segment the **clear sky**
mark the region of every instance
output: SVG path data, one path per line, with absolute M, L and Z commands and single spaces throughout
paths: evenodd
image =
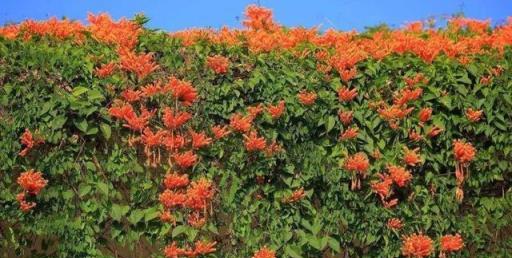
M 347 30 L 355 29 L 362 30 L 366 26 L 372 26 L 384 22 L 392 26 L 400 26 L 408 22 L 419 20 L 425 20 L 432 17 L 441 20 L 455 13 L 463 12 L 466 17 L 484 19 L 490 18 L 493 23 L 503 23 L 508 16 L 512 16 L 512 0 L 259 0 L 113 0 L 0 0 L 0 25 L 9 22 L 17 22 L 27 19 L 45 19 L 53 16 L 84 20 L 88 12 L 107 12 L 115 18 L 130 17 L 141 12 L 147 15 L 151 19 L 148 27 L 174 31 L 194 27 L 209 27 L 218 28 L 224 25 L 239 28 L 245 6 L 258 2 L 263 6 L 273 9 L 276 20 L 282 24 L 289 26 L 304 26 L 309 27 L 319 25 L 324 29 L 333 27 L 338 29 Z

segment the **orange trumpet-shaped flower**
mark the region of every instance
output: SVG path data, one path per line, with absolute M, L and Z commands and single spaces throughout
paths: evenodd
M 196 155 L 191 151 L 186 151 L 188 152 L 174 154 L 173 156 L 174 160 L 179 167 L 186 168 L 192 167 L 197 161 L 197 155 Z
M 172 222 L 174 223 L 176 219 L 171 213 L 170 211 L 164 211 L 160 213 L 160 220 L 163 222 Z
M 402 243 L 402 253 L 404 256 L 415 257 L 427 257 L 432 253 L 433 249 L 433 242 L 431 238 L 420 233 L 421 234 L 414 234 L 404 237 Z
M 260 151 L 266 148 L 266 142 L 264 137 L 258 137 L 258 134 L 254 131 L 253 131 L 248 134 L 250 135 L 244 135 L 244 144 L 246 148 L 247 151 Z
M 475 110 L 471 108 L 468 108 L 465 114 L 469 121 L 470 120 L 472 122 L 478 122 L 480 120 L 483 113 L 483 111 L 481 110 Z
M 285 103 L 282 99 L 277 105 L 269 105 L 267 108 L 268 113 L 270 114 L 273 119 L 277 119 L 277 118 L 281 117 L 285 110 Z
M 412 141 L 415 142 L 417 142 L 423 139 L 423 138 L 420 134 L 415 131 L 416 130 L 411 129 L 408 134 L 408 138 Z
M 145 128 L 141 137 L 142 142 L 145 146 L 149 148 L 157 146 L 161 144 L 163 140 L 164 136 L 166 136 L 168 132 L 164 131 L 158 131 L 154 134 L 150 128 Z
M 247 132 L 251 129 L 253 118 L 252 116 L 245 116 L 245 117 L 238 113 L 233 115 L 232 115 L 230 119 L 230 126 L 236 131 L 243 132 L 243 133 Z
M 215 139 L 220 139 L 226 136 L 231 133 L 230 132 L 228 126 L 223 126 L 217 125 L 212 127 L 212 131 L 214 135 Z
M 188 215 L 187 220 L 188 224 L 195 228 L 199 229 L 200 228 L 204 226 L 206 222 L 206 217 L 201 215 L 201 213 L 196 211 Z
M 265 246 L 264 246 L 258 250 L 252 257 L 253 258 L 275 258 L 275 251 L 274 251 L 270 249 Z
M 432 108 L 425 108 L 421 109 L 418 116 L 420 121 L 424 123 L 425 122 L 429 121 L 431 118 L 432 112 Z
M 94 72 L 96 76 L 97 76 L 100 78 L 105 78 L 113 74 L 113 73 L 117 66 L 115 63 L 106 63 L 108 64 L 104 64 L 99 67 L 95 68 Z
M 25 213 L 29 212 L 32 209 L 36 206 L 36 203 L 34 202 L 29 202 L 25 200 L 26 196 L 25 192 L 23 192 L 16 195 L 16 199 L 19 203 L 20 207 L 20 210 Z
M 373 182 L 371 185 L 372 191 L 377 194 L 378 194 L 382 201 L 383 200 L 385 199 L 390 195 L 391 191 L 391 187 L 393 183 L 393 181 L 390 176 L 385 175 L 381 175 L 381 180 L 376 182 Z
M 412 166 L 416 166 L 416 164 L 421 163 L 421 159 L 418 153 L 418 151 L 421 149 L 417 148 L 411 150 L 406 147 L 404 147 L 404 153 L 403 160 L 406 165 Z
M 163 181 L 165 188 L 170 189 L 175 189 L 184 187 L 188 185 L 189 181 L 188 174 L 184 174 L 180 175 L 175 173 L 167 173 Z
M 391 179 L 400 187 L 404 187 L 412 178 L 412 176 L 410 172 L 404 168 L 399 166 L 389 165 L 387 166 Z
M 179 206 L 182 206 L 186 201 L 187 197 L 185 194 L 176 192 L 169 189 L 167 189 L 159 195 L 159 200 L 162 205 L 167 208 L 171 208 Z
M 247 19 L 243 21 L 243 25 L 251 29 L 256 30 L 267 30 L 272 31 L 277 28 L 277 24 L 274 23 L 272 15 L 272 10 L 254 5 L 249 5 L 245 11 L 245 15 Z
M 387 221 L 387 226 L 388 228 L 393 230 L 397 230 L 401 229 L 403 225 L 401 220 L 397 218 L 392 218 Z
M 40 138 L 34 138 L 34 137 L 30 131 L 29 129 L 25 129 L 25 130 L 21 137 L 20 138 L 21 144 L 25 146 L 23 150 L 20 151 L 19 155 L 23 157 L 27 155 L 29 151 L 38 145 L 44 143 L 44 140 Z
M 351 127 L 340 134 L 340 139 L 343 140 L 348 140 L 356 138 L 358 136 L 359 128 L 357 127 Z
M 19 177 L 17 179 L 17 183 L 26 191 L 31 194 L 36 195 L 47 185 L 48 181 L 44 179 L 41 172 L 37 172 L 32 169 L 25 172 L 21 173 Z
M 283 198 L 282 201 L 285 203 L 291 203 L 296 202 L 302 199 L 305 195 L 304 188 L 302 187 L 298 189 L 294 191 L 293 191 L 291 195 Z
M 454 155 L 456 160 L 462 163 L 466 163 L 472 161 L 476 154 L 476 149 L 473 147 L 471 143 L 467 143 L 462 140 L 454 140 L 453 143 L 453 149 Z
M 172 109 L 168 107 L 166 107 L 163 112 L 163 115 L 162 120 L 165 126 L 169 129 L 176 129 L 180 127 L 187 122 L 192 118 L 191 114 L 187 112 L 177 112 Z
M 340 71 L 340 76 L 343 81 L 346 82 L 350 81 L 352 79 L 357 75 L 357 71 L 356 67 L 352 67 L 351 69 L 344 69 Z
M 160 67 L 157 64 L 153 62 L 153 53 L 143 54 L 138 55 L 132 51 L 126 50 L 120 50 L 119 53 L 121 61 L 120 62 L 121 68 L 124 70 L 135 73 L 140 80 L 143 79 L 154 71 Z
M 441 237 L 440 242 L 440 248 L 442 252 L 450 252 L 457 251 L 461 250 L 464 246 L 464 242 L 460 234 L 457 234 L 453 235 L 445 235 Z
M 340 101 L 343 101 L 347 102 L 351 101 L 356 97 L 358 96 L 357 90 L 358 89 L 354 88 L 350 90 L 349 89 L 348 87 L 341 87 L 338 91 L 338 96 Z
M 161 94 L 165 93 L 165 89 L 162 86 L 160 82 L 161 81 L 158 81 L 148 84 L 141 88 L 141 93 L 144 97 L 148 98 Z
M 164 253 L 165 257 L 170 258 L 178 258 L 183 256 L 187 254 L 188 252 L 188 251 L 182 248 L 179 248 L 176 243 L 176 242 L 173 241 L 171 245 L 166 246 L 164 249 Z
M 168 92 L 168 91 L 172 92 L 173 96 L 178 100 L 182 102 L 183 105 L 188 106 L 192 105 L 192 103 L 196 100 L 197 96 L 197 91 L 189 82 L 185 81 L 178 80 L 178 79 L 174 77 L 170 77 L 169 81 L 164 87 L 164 91 Z
M 216 251 L 216 248 L 214 247 L 216 244 L 216 242 L 198 241 L 196 241 L 195 244 L 194 251 L 194 255 L 190 257 L 192 257 L 200 255 L 205 255 Z
M 437 136 L 438 135 L 445 130 L 443 130 L 443 129 L 437 126 L 432 126 L 434 127 L 431 127 L 427 133 L 428 137 L 432 138 Z
M 364 153 L 360 152 L 348 157 L 347 157 L 344 163 L 343 167 L 347 170 L 356 172 L 360 174 L 365 175 L 369 167 L 369 161 L 367 157 Z
M 423 93 L 423 89 L 422 88 L 410 89 L 407 88 L 395 94 L 393 102 L 394 105 L 398 106 L 402 106 L 406 104 L 411 101 L 417 100 L 422 94 Z
M 248 111 L 249 115 L 250 116 L 254 119 L 255 118 L 262 112 L 263 112 L 263 105 L 260 103 L 254 106 L 248 107 Z
M 163 138 L 162 141 L 162 145 L 164 145 L 167 150 L 171 151 L 175 151 L 183 147 L 186 143 L 185 138 L 182 136 L 178 134 L 170 135 L 169 134 Z
M 223 56 L 219 55 L 214 55 L 216 56 L 211 56 L 207 58 L 207 64 L 209 68 L 213 70 L 216 74 L 223 74 L 227 73 L 230 64 L 229 59 Z
M 197 133 L 192 130 L 189 130 L 189 134 L 192 140 L 192 148 L 194 149 L 198 149 L 204 147 L 208 145 L 212 142 L 212 139 L 206 136 L 206 134 L 202 132 Z
M 353 112 L 351 111 L 340 111 L 338 114 L 340 120 L 345 126 L 350 124 L 352 122 L 353 116 Z
M 188 208 L 193 209 L 198 211 L 206 209 L 208 203 L 210 202 L 214 195 L 215 191 L 213 187 L 212 182 L 205 178 L 198 179 L 200 180 L 192 182 L 187 190 L 186 195 L 187 197 L 185 205 Z
M 301 90 L 297 96 L 300 102 L 304 105 L 308 106 L 314 104 L 317 98 L 317 94 L 314 92 L 308 92 L 304 90 Z
M 142 92 L 138 90 L 129 89 L 125 89 L 121 94 L 122 97 L 125 101 L 130 102 L 134 102 L 139 101 L 142 95 Z

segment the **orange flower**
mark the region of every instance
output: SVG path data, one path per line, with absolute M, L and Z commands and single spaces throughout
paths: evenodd
M 464 243 L 462 238 L 459 233 L 454 235 L 445 235 L 441 237 L 440 242 L 440 248 L 442 252 L 450 252 L 457 251 L 461 250 L 464 246 Z
M 163 222 L 175 222 L 175 218 L 171 213 L 170 211 L 163 211 L 165 212 L 161 212 L 160 216 L 160 220 Z
M 99 67 L 95 68 L 94 73 L 100 78 L 104 78 L 109 76 L 113 73 L 117 66 L 115 63 L 106 63 L 108 64 L 104 64 Z
M 282 201 L 285 203 L 291 203 L 296 202 L 302 199 L 305 195 L 304 188 L 302 187 L 298 189 L 294 191 L 293 191 L 291 195 L 283 198 Z
M 436 126 L 432 126 L 434 127 L 431 127 L 427 133 L 427 135 L 431 138 L 435 137 L 440 134 L 443 130 L 442 128 Z
M 121 94 L 121 95 L 125 101 L 130 102 L 135 102 L 140 100 L 142 93 L 143 92 L 136 90 L 138 91 L 131 89 L 125 89 Z
M 394 94 L 394 97 L 393 104 L 397 106 L 402 106 L 406 104 L 411 101 L 417 100 L 421 95 L 423 93 L 423 89 L 421 88 L 412 89 L 406 88 L 401 91 Z
M 250 116 L 254 119 L 255 118 L 262 112 L 263 112 L 263 105 L 260 103 L 254 106 L 248 107 L 248 111 L 249 115 Z
M 162 122 L 163 121 L 165 126 L 170 129 L 176 129 L 180 127 L 192 118 L 192 114 L 185 112 L 176 112 L 172 109 L 168 107 L 166 107 L 163 112 Z
M 173 241 L 171 245 L 166 246 L 164 249 L 164 255 L 168 258 L 177 258 L 186 254 L 188 252 L 184 249 L 180 248 L 177 247 L 176 242 Z
M 303 90 L 299 92 L 298 97 L 300 102 L 304 105 L 308 106 L 314 104 L 317 98 L 317 94 L 314 92 L 308 92 L 304 90 Z
M 32 134 L 29 129 L 25 129 L 25 130 L 21 137 L 20 138 L 21 144 L 25 146 L 23 150 L 20 151 L 19 155 L 23 157 L 27 155 L 29 151 L 38 145 L 44 143 L 44 140 L 40 138 L 34 138 Z
M 197 96 L 197 90 L 188 82 L 179 80 L 174 77 L 170 77 L 169 81 L 164 87 L 165 91 L 171 91 L 173 95 L 177 100 L 181 101 L 183 105 L 188 106 L 192 105 L 192 103 L 196 100 Z
M 185 174 L 179 175 L 175 173 L 167 173 L 165 177 L 163 182 L 166 189 L 175 189 L 184 187 L 188 185 L 189 181 L 188 174 Z
M 353 116 L 353 112 L 351 111 L 340 111 L 338 114 L 340 120 L 345 126 L 350 124 L 352 122 Z
M 338 96 L 340 101 L 343 101 L 348 102 L 353 100 L 358 95 L 356 87 L 351 90 L 348 89 L 348 87 L 341 87 L 338 91 Z
M 170 151 L 174 151 L 181 148 L 186 144 L 185 139 L 183 136 L 176 134 L 172 135 L 168 135 L 166 136 L 162 139 L 162 143 L 166 148 L 166 149 Z
M 258 135 L 255 131 L 251 131 L 248 136 L 246 135 L 244 135 L 245 141 L 244 139 L 244 144 L 248 152 L 249 151 L 260 151 L 266 148 L 266 142 L 264 137 L 258 137 Z
M 269 105 L 267 108 L 267 110 L 270 114 L 273 119 L 276 119 L 280 117 L 284 113 L 285 109 L 285 103 L 282 99 L 277 105 Z
M 354 78 L 357 74 L 357 69 L 354 67 L 350 68 L 352 69 L 345 69 L 341 70 L 340 75 L 341 79 L 345 82 L 347 82 Z
M 189 215 L 187 219 L 188 224 L 195 228 L 199 228 L 198 229 L 204 226 L 206 222 L 206 217 L 202 216 L 201 215 L 199 212 L 196 211 L 190 214 Z
M 343 140 L 348 140 L 356 138 L 358 135 L 359 128 L 357 127 L 352 127 L 346 130 L 342 133 L 341 132 L 340 139 Z
M 424 235 L 420 233 L 421 234 L 414 234 L 404 237 L 402 244 L 402 253 L 404 256 L 419 257 L 427 257 L 432 253 L 433 249 L 433 241 L 429 237 Z
M 192 167 L 197 161 L 197 155 L 196 155 L 191 151 L 186 151 L 188 152 L 174 154 L 173 156 L 174 160 L 179 167 L 186 168 Z
M 230 63 L 228 58 L 224 57 L 220 55 L 214 55 L 216 56 L 211 56 L 207 58 L 207 63 L 208 67 L 218 74 L 222 74 L 227 73 L 229 66 Z
M 36 203 L 34 202 L 28 202 L 25 200 L 26 196 L 25 192 L 23 192 L 16 195 L 16 200 L 19 202 L 21 211 L 25 213 L 29 212 L 32 209 L 36 206 Z
M 454 155 L 456 160 L 462 163 L 466 163 L 471 161 L 475 157 L 476 151 L 476 150 L 472 145 L 471 143 L 467 143 L 462 140 L 454 140 L 453 143 L 453 147 Z
M 220 139 L 226 136 L 230 133 L 229 128 L 227 126 L 223 126 L 217 125 L 212 127 L 212 132 L 213 132 L 216 139 Z
M 400 187 L 404 187 L 412 178 L 412 176 L 410 172 L 404 168 L 399 166 L 389 165 L 387 166 L 391 179 Z
M 468 108 L 465 113 L 467 118 L 472 122 L 478 122 L 480 120 L 483 113 L 483 111 L 481 110 L 475 110 L 471 108 Z
M 418 133 L 414 130 L 412 128 L 409 132 L 408 136 L 411 141 L 417 142 L 421 140 L 422 140 L 423 137 Z
M 190 129 L 189 132 L 190 136 L 192 139 L 192 148 L 194 149 L 198 149 L 208 145 L 211 143 L 212 139 L 206 136 L 206 134 L 201 132 L 199 133 L 197 133 Z
M 120 61 L 121 68 L 124 70 L 135 73 L 139 79 L 139 81 L 143 79 L 154 71 L 160 67 L 153 62 L 153 54 L 151 53 L 138 55 L 132 51 L 123 49 L 119 51 Z
M 216 248 L 214 247 L 216 244 L 216 242 L 198 241 L 196 241 L 195 244 L 194 251 L 194 255 L 191 257 L 199 255 L 205 255 L 216 251 Z
M 388 228 L 393 230 L 397 230 L 401 229 L 403 225 L 401 220 L 397 218 L 392 218 L 387 221 L 387 226 Z
M 137 23 L 124 19 L 117 22 L 113 22 L 111 18 L 106 14 L 101 14 L 97 15 L 89 14 L 87 18 L 90 24 L 88 28 L 91 33 L 92 33 L 93 37 L 103 42 L 117 44 L 118 48 L 119 47 L 130 49 L 134 48 L 138 41 L 138 37 L 142 30 Z
M 380 175 L 379 173 L 381 181 L 373 182 L 371 185 L 372 191 L 377 194 L 378 194 L 382 201 L 390 195 L 391 187 L 393 183 L 393 181 L 390 176 L 384 175 Z
M 248 116 L 244 117 L 240 114 L 239 113 L 232 115 L 230 119 L 230 126 L 236 131 L 243 132 L 243 133 L 247 132 L 251 129 L 253 118 L 252 116 Z
M 348 157 L 347 157 L 344 164 L 344 168 L 347 170 L 356 172 L 364 175 L 368 169 L 369 167 L 369 161 L 367 157 L 364 153 L 360 152 Z
M 256 30 L 274 30 L 278 26 L 274 22 L 272 16 L 272 11 L 269 9 L 261 7 L 254 5 L 250 5 L 246 8 L 245 15 L 247 19 L 243 21 L 243 25 L 251 29 Z
M 163 94 L 165 91 L 160 82 L 161 81 L 157 81 L 146 85 L 143 87 L 142 86 L 141 93 L 143 97 L 149 98 L 155 96 L 159 94 Z
M 182 206 L 186 201 L 187 197 L 185 194 L 176 192 L 169 189 L 165 189 L 164 192 L 159 195 L 159 200 L 162 205 L 167 208 L 172 208 L 178 206 Z
M 19 177 L 17 179 L 17 183 L 26 191 L 31 194 L 36 195 L 47 185 L 48 181 L 44 179 L 41 172 L 37 172 L 32 169 L 25 172 L 21 173 Z
M 410 150 L 406 147 L 404 147 L 404 153 L 403 160 L 406 165 L 413 166 L 417 166 L 415 165 L 421 162 L 420 156 L 418 154 L 419 148 L 416 148 L 412 150 Z
M 141 137 L 142 142 L 145 146 L 149 148 L 157 146 L 161 144 L 163 139 L 163 137 L 168 133 L 165 131 L 158 131 L 155 133 L 152 132 L 150 128 L 145 128 Z
M 264 151 L 266 156 L 269 157 L 277 153 L 282 151 L 282 147 L 276 142 L 274 140 L 271 144 L 266 147 Z
M 419 120 L 424 123 L 425 122 L 429 121 L 431 118 L 432 112 L 432 108 L 423 108 L 419 113 Z
M 261 248 L 256 252 L 255 253 L 252 258 L 276 258 L 275 253 L 274 251 L 270 249 L 265 246 L 264 246 Z
M 207 207 L 207 205 L 213 197 L 215 192 L 213 186 L 211 182 L 205 178 L 200 178 L 199 180 L 192 182 L 187 190 L 186 195 L 186 201 L 185 206 L 188 208 L 193 209 L 198 211 L 203 210 Z
M 384 107 L 380 108 L 377 110 L 379 114 L 384 120 L 389 121 L 395 120 L 398 119 L 402 119 L 406 117 L 407 115 L 411 113 L 414 108 L 415 107 L 407 108 L 404 106 L 393 105 L 389 107 Z

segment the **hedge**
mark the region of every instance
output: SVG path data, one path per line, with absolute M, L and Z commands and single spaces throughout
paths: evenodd
M 416 22 L 395 30 L 382 25 L 360 33 L 310 28 L 286 28 L 273 20 L 271 10 L 249 5 L 242 29 L 194 29 L 171 33 L 142 27 L 148 20 L 144 16 L 114 21 L 106 14 L 88 15 L 89 24 L 68 20 L 26 21 L 0 28 L 0 197 L 0 257 L 375 257 L 508 257 L 512 251 L 512 68 L 512 20 L 493 28 L 486 22 L 455 16 L 443 29 Z

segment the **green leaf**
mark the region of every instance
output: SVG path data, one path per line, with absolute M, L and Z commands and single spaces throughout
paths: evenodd
M 74 121 L 75 126 L 81 131 L 85 133 L 86 133 L 88 128 L 88 124 L 86 119 L 84 119 L 79 122 Z
M 80 187 L 78 192 L 80 197 L 82 197 L 86 195 L 91 191 L 92 187 L 89 185 L 84 185 L 80 186 Z
M 106 139 L 110 139 L 111 135 L 111 128 L 108 124 L 104 123 L 101 123 L 100 126 L 100 130 L 101 130 L 103 135 Z
M 111 215 L 112 219 L 116 221 L 120 221 L 122 217 L 126 215 L 128 212 L 130 208 L 129 206 L 125 205 L 123 205 L 113 204 L 112 207 L 110 215 Z
M 296 258 L 303 258 L 302 256 L 299 248 L 288 246 L 290 245 L 287 245 L 284 250 L 285 254 L 291 257 Z
M 137 224 L 145 215 L 143 210 L 137 209 L 131 212 L 128 218 L 127 218 L 129 222 L 133 225 Z
M 329 132 L 333 129 L 334 126 L 336 121 L 335 117 L 331 116 L 329 116 L 327 122 L 325 126 L 326 127 L 326 131 Z
M 83 87 L 79 86 L 74 88 L 73 87 L 72 94 L 73 96 L 77 97 L 83 94 L 89 90 L 90 89 Z
M 187 227 L 182 225 L 179 225 L 174 228 L 172 232 L 172 236 L 173 238 L 182 234 L 186 232 L 184 231 L 187 231 Z

